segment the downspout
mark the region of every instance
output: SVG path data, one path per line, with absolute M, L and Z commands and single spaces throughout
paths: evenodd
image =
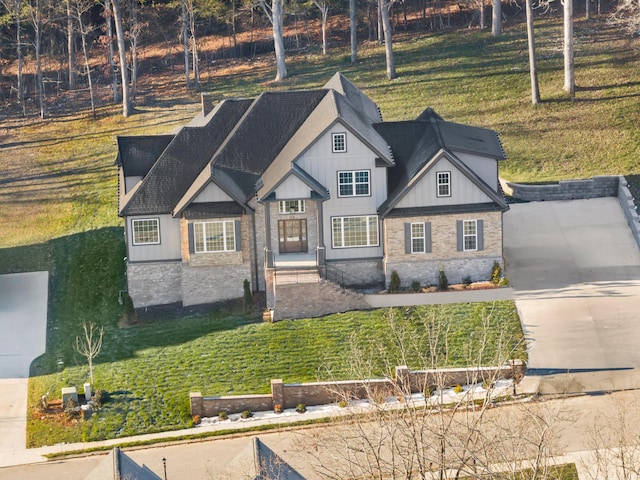
M 255 291 L 259 291 L 259 287 L 258 285 L 259 281 L 258 262 L 257 240 L 256 236 L 257 236 L 255 216 L 255 211 L 253 211 L 251 216 L 252 220 L 253 238 L 254 257 L 254 261 Z M 266 284 L 265 287 L 266 290 Z

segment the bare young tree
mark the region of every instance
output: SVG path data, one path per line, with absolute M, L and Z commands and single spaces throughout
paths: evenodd
M 85 73 L 87 80 L 89 90 L 92 116 L 95 120 L 96 116 L 96 111 L 94 91 L 88 52 L 87 40 L 87 36 L 92 32 L 93 28 L 89 25 L 84 23 L 83 19 L 93 6 L 95 2 L 92 0 L 75 0 L 72 8 L 67 11 L 77 23 L 78 32 L 80 33 L 84 61 Z M 68 5 L 70 5 L 72 0 L 68 0 Z
M 393 0 L 378 0 L 379 4 L 379 13 L 381 17 L 384 36 L 385 49 L 386 69 L 386 76 L 389 80 L 397 78 L 397 72 L 396 74 L 394 55 L 392 45 L 392 28 L 390 18 L 390 11 L 393 5 Z
M 349 7 L 350 29 L 350 39 L 351 59 L 351 63 L 357 63 L 357 7 L 356 0 L 349 0 Z
M 501 4 L 501 0 L 492 0 L 492 25 L 491 36 L 501 36 L 501 19 L 502 15 Z
M 24 95 L 23 66 L 23 52 L 22 29 L 22 0 L 0 0 L 7 12 L 13 16 L 16 30 L 16 42 L 15 46 L 16 50 L 17 68 L 17 83 L 16 87 L 18 103 L 22 106 L 23 115 L 26 115 L 26 105 L 24 101 Z
M 66 0 L 67 22 L 67 43 L 68 65 L 68 86 L 70 90 L 74 90 L 76 87 L 75 47 L 75 38 L 74 17 L 72 14 L 72 9 L 71 0 Z
M 93 369 L 93 360 L 101 352 L 104 330 L 102 326 L 98 327 L 92 322 L 89 323 L 83 322 L 83 335 L 76 336 L 74 347 L 76 351 L 87 359 L 90 375 L 91 384 L 94 384 Z
M 328 48 L 327 43 L 327 24 L 328 16 L 330 8 L 330 0 L 312 0 L 312 3 L 317 7 L 320 12 L 321 16 L 322 47 L 323 55 L 327 55 Z
M 111 0 L 103 0 L 103 15 L 105 19 L 105 35 L 108 46 L 108 58 L 113 98 L 114 103 L 119 102 L 119 97 L 116 71 L 115 64 L 115 52 L 113 44 L 113 13 Z

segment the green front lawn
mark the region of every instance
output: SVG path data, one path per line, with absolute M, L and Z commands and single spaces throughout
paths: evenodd
M 494 304 L 470 304 L 394 309 L 394 325 L 392 329 L 388 310 L 380 310 L 332 315 L 322 318 L 279 322 L 274 324 L 258 322 L 251 316 L 230 310 L 157 321 L 152 324 L 126 328 L 109 327 L 106 331 L 102 352 L 94 369 L 95 387 L 108 391 L 111 397 L 99 414 L 90 420 L 64 424 L 51 418 L 43 418 L 31 407 L 28 428 L 28 445 L 32 447 L 61 442 L 91 441 L 187 427 L 191 425 L 188 400 L 189 391 L 199 391 L 206 395 L 219 395 L 269 392 L 271 378 L 283 378 L 286 383 L 350 378 L 354 351 L 363 352 L 372 362 L 370 375 L 393 374 L 389 367 L 406 363 L 413 368 L 430 367 L 427 328 L 422 321 L 437 318 L 436 324 L 448 333 L 447 348 L 440 343 L 438 353 L 448 366 L 465 366 L 479 361 L 475 356 L 485 330 L 489 340 L 482 361 L 491 364 L 499 354 L 501 358 L 526 358 L 518 317 L 513 302 L 499 302 Z M 36 362 L 29 388 L 29 407 L 36 405 L 41 396 L 48 392 L 50 398 L 59 397 L 61 387 L 72 385 L 80 386 L 88 380 L 88 368 L 83 358 L 68 348 L 47 354 Z M 50 368 L 59 356 L 66 358 L 65 369 Z M 406 335 L 403 349 L 398 341 L 399 331 Z

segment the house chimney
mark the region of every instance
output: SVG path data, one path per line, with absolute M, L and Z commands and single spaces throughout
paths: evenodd
M 215 101 L 212 94 L 206 93 L 201 93 L 201 98 L 202 110 L 203 116 L 205 116 L 212 111 L 214 107 Z

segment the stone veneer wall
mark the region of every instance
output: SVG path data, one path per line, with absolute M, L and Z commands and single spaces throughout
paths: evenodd
M 142 308 L 157 305 L 165 305 L 174 303 L 178 303 L 182 301 L 182 289 L 181 285 L 182 269 L 182 265 L 179 260 L 168 262 L 153 262 L 127 263 L 127 273 L 128 293 L 132 300 L 135 308 Z
M 287 285 L 277 285 L 273 321 L 286 319 L 318 317 L 335 313 L 356 310 L 370 309 L 370 307 L 362 295 L 347 290 L 343 290 L 337 286 L 328 282 L 322 281 L 318 283 L 303 283 Z
M 494 262 L 502 263 L 502 212 L 483 212 L 482 213 L 441 215 L 426 217 L 385 218 L 384 222 L 385 252 L 384 270 L 386 285 L 388 285 L 392 271 L 397 271 L 403 287 L 409 287 L 413 281 L 418 281 L 422 285 L 437 285 L 441 265 L 450 283 L 460 283 L 467 275 L 473 281 L 486 280 L 490 278 Z M 457 239 L 456 220 L 483 219 L 484 250 L 469 252 L 457 251 Z M 405 235 L 404 224 L 413 222 L 431 222 L 432 252 L 421 254 L 406 254 L 405 249 Z
M 519 359 L 499 367 L 483 367 L 472 369 L 460 368 L 411 371 L 405 366 L 396 367 L 395 379 L 377 379 L 303 383 L 297 384 L 284 384 L 280 378 L 271 380 L 271 395 L 216 396 L 205 397 L 199 392 L 190 393 L 191 414 L 206 417 L 216 416 L 221 410 L 230 413 L 238 413 L 245 410 L 256 411 L 272 410 L 277 403 L 284 408 L 294 408 L 300 403 L 308 406 L 329 404 L 344 399 L 365 399 L 378 394 L 392 396 L 400 394 L 424 392 L 426 388 L 433 390 L 437 388 L 450 388 L 456 385 L 463 385 L 471 383 L 479 383 L 484 380 L 513 379 L 517 383 L 523 376 L 526 369 L 526 364 Z
M 624 177 L 620 177 L 619 185 L 617 195 L 618 200 L 620 204 L 632 234 L 639 248 L 640 248 L 640 219 L 638 215 L 633 197 L 627 185 L 627 183 Z
M 382 259 L 355 259 L 351 260 L 326 260 L 327 269 L 337 269 L 345 273 L 345 284 L 348 286 L 360 286 L 380 284 L 384 281 L 384 275 L 382 263 Z
M 583 199 L 605 197 L 618 195 L 618 185 L 620 176 L 597 176 L 590 179 L 560 181 L 556 184 L 519 184 L 510 182 L 500 179 L 503 190 L 506 194 L 518 199 L 529 201 L 543 201 L 566 200 Z

